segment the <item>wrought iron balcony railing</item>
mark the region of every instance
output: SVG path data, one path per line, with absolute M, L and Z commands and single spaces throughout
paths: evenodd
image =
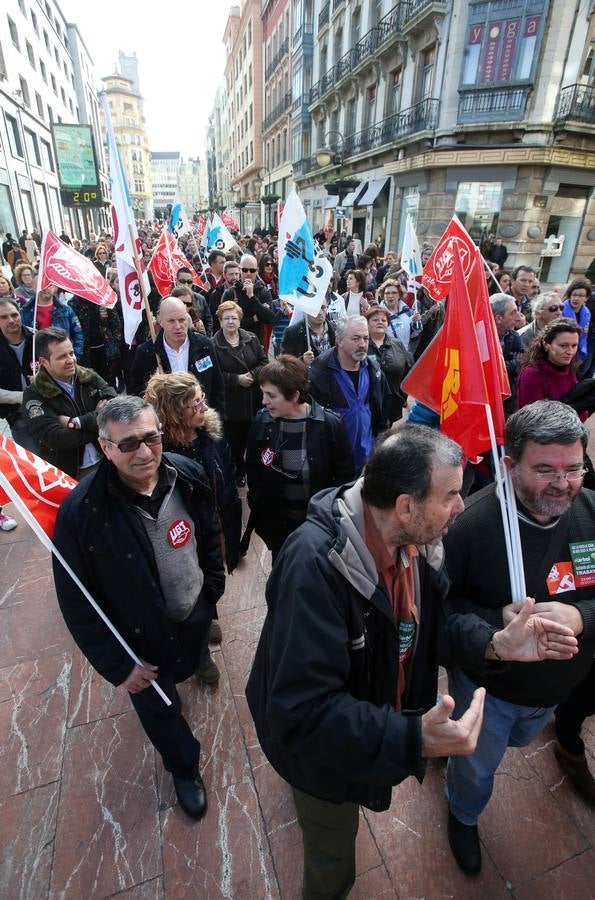
M 580 84 L 574 84 L 569 86 L 562 88 L 558 96 L 554 121 L 556 123 L 572 120 L 595 124 L 595 86 Z
M 291 92 L 287 92 L 282 99 L 277 105 L 265 118 L 263 124 L 263 132 L 265 132 L 286 112 L 291 108 Z
M 285 38 L 281 44 L 277 52 L 265 70 L 265 79 L 268 80 L 284 57 L 286 56 L 289 50 L 289 39 Z
M 525 85 L 474 90 L 462 92 L 459 102 L 458 121 L 462 123 L 467 123 L 497 121 L 519 121 L 525 117 L 526 102 L 532 87 Z
M 367 128 L 346 137 L 343 150 L 345 157 L 354 156 L 396 142 L 401 139 L 423 131 L 432 131 L 436 126 L 439 109 L 439 100 L 434 98 L 428 98 Z

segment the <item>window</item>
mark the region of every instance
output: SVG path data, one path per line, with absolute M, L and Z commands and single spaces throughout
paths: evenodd
M 31 65 L 33 69 L 36 69 L 35 57 L 34 54 L 33 49 L 30 43 L 26 40 L 26 49 L 28 58 Z
M 288 156 L 288 134 L 287 129 L 283 129 L 282 150 L 282 161 L 286 163 Z
M 252 102 L 249 107 L 249 124 L 252 125 L 253 123 L 253 107 Z
M 17 120 L 8 114 L 6 114 L 5 117 L 7 125 L 8 135 L 12 156 L 23 157 L 23 148 L 18 126 Z
M 45 5 L 46 14 L 51 23 L 52 20 L 52 16 L 50 4 L 46 0 Z
M 74 115 L 74 109 L 72 99 L 69 98 L 68 102 L 71 113 Z
M 42 119 L 44 118 L 44 109 L 42 99 L 40 95 L 36 91 L 35 95 L 37 108 L 39 117 Z
M 61 87 L 61 93 L 62 101 L 65 105 L 66 103 L 66 97 L 65 92 L 63 87 Z
M 63 68 L 65 76 L 68 80 L 68 69 L 66 61 L 63 61 Z
M 58 94 L 57 89 L 57 85 L 56 80 L 53 74 L 51 76 L 51 82 L 53 91 L 57 97 Z
M 359 41 L 361 32 L 361 7 L 359 7 L 353 11 L 351 21 L 351 36 L 350 45 L 353 47 Z
M 252 64 L 249 65 L 248 74 L 248 83 L 251 88 L 252 84 Z
M 18 31 L 16 25 L 10 17 L 7 17 L 12 42 L 16 49 L 20 51 L 20 47 L 18 37 Z
M 400 101 L 402 81 L 402 68 L 400 65 L 389 74 L 387 97 L 387 109 L 386 111 L 387 117 L 393 115 L 397 114 L 400 108 Z
M 376 84 L 367 89 L 366 96 L 366 104 L 364 110 L 364 129 L 369 127 L 375 122 L 376 98 Z
M 39 32 L 38 27 L 37 18 L 32 9 L 31 11 L 30 11 L 33 28 L 37 36 L 39 36 Z
M 281 152 L 281 135 L 277 133 L 276 142 L 276 166 L 280 166 Z
M 253 150 L 253 141 L 250 141 L 250 161 L 252 162 L 254 157 Z
M 19 8 L 21 12 L 24 16 L 26 15 L 26 11 L 25 7 L 24 0 L 19 0 Z
M 52 123 L 54 119 L 53 112 L 53 111 L 50 105 L 48 103 L 47 109 L 49 122 Z
M 25 145 L 27 150 L 29 161 L 34 163 L 38 166 L 41 166 L 41 160 L 37 136 L 32 131 L 27 128 L 24 128 Z
M 60 58 L 59 54 L 58 49 L 57 47 L 54 47 L 54 54 L 57 65 L 60 66 Z
M 40 70 L 42 77 L 43 81 L 47 84 L 47 74 L 45 64 L 40 58 L 39 64 Z
M 490 232 L 496 233 L 502 202 L 502 182 L 472 183 L 460 182 L 458 186 L 455 208 L 456 213 L 473 238 L 479 240 L 486 234 Z
M 468 26 L 461 81 L 462 86 L 487 85 L 508 85 L 511 81 L 530 80 L 538 57 L 538 49 L 543 29 L 544 16 L 531 14 L 535 9 L 527 9 L 533 4 L 525 3 L 505 4 L 506 10 L 492 8 L 501 4 L 479 4 L 470 8 L 470 22 Z
M 433 85 L 433 78 L 435 59 L 435 45 L 431 45 L 421 53 L 420 62 L 418 96 L 418 100 L 421 101 L 431 97 Z
M 247 32 L 248 40 L 248 47 L 251 46 L 252 40 L 252 28 L 251 21 L 249 21 L 248 24 Z
M 43 32 L 44 42 L 48 51 L 51 51 L 49 39 L 47 32 L 44 30 Z
M 352 135 L 356 130 L 356 98 L 353 97 L 348 101 L 346 109 L 346 120 L 345 131 L 346 135 Z
M 19 81 L 22 98 L 24 105 L 30 108 L 31 104 L 28 86 L 27 81 L 21 76 L 19 76 Z
M 44 168 L 52 172 L 55 171 L 53 159 L 52 149 L 47 141 L 40 139 L 41 146 L 41 150 L 43 163 Z

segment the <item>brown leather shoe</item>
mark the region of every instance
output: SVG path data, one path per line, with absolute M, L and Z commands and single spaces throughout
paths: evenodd
M 217 684 L 220 678 L 220 672 L 210 653 L 208 653 L 199 667 L 196 671 L 196 676 L 198 680 L 207 685 L 212 685 Z
M 557 742 L 554 746 L 554 753 L 561 767 L 566 773 L 574 786 L 584 799 L 591 804 L 595 806 L 595 779 L 589 769 L 585 753 L 579 754 L 573 754 L 568 751 Z

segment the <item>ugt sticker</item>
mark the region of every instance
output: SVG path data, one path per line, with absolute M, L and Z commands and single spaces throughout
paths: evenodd
M 275 457 L 275 453 L 273 449 L 269 447 L 264 448 L 261 454 L 261 461 L 265 466 L 270 467 L 273 462 Z
M 177 548 L 185 546 L 190 539 L 192 533 L 190 525 L 186 520 L 178 519 L 173 522 L 169 527 L 168 532 L 168 541 L 172 547 Z
M 576 580 L 576 584 L 577 588 L 593 585 L 595 584 L 595 541 L 583 541 L 569 544 Z
M 576 590 L 572 563 L 569 561 L 556 562 L 552 567 L 546 581 L 549 594 L 553 595 Z

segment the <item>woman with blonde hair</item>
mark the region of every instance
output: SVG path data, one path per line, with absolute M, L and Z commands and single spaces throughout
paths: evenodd
M 218 413 L 209 407 L 199 383 L 190 372 L 177 372 L 168 374 L 154 374 L 147 384 L 144 397 L 155 408 L 162 428 L 164 449 L 184 456 L 197 462 L 203 467 L 212 489 L 215 511 L 221 527 L 222 552 L 229 574 L 238 565 L 242 509 L 235 482 L 235 470 L 229 446 L 223 435 L 222 423 Z M 208 651 L 196 672 L 198 678 L 209 685 L 219 680 L 219 672 Z M 221 643 L 222 635 L 215 609 L 209 637 L 210 643 Z

